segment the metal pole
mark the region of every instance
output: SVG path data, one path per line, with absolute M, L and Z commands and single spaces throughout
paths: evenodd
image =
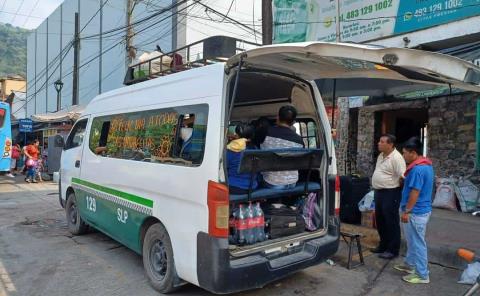
M 48 79 L 49 77 L 48 72 L 49 74 L 48 64 L 49 44 L 49 40 L 48 36 L 49 32 L 49 24 L 48 20 L 49 20 L 47 17 L 46 22 L 46 32 L 47 30 L 46 39 L 46 79 L 45 85 L 48 86 Z M 45 108 L 45 113 L 48 113 L 48 88 L 46 88 L 45 91 L 45 95 L 46 95 L 45 100 L 45 104 L 46 110 Z
M 272 44 L 273 31 L 272 29 L 273 23 L 272 4 L 272 0 L 262 0 L 262 43 L 263 45 L 267 45 Z
M 80 43 L 79 36 L 79 14 L 75 12 L 75 25 L 74 46 L 74 55 L 73 76 L 73 84 L 72 89 L 73 87 L 72 100 L 72 105 L 77 105 L 78 103 L 78 91 L 79 77 L 78 73 L 79 69 L 79 52 L 80 46 L 79 48 Z
M 57 90 L 57 111 L 61 110 L 60 109 L 61 104 L 60 99 L 60 92 L 61 91 Z
M 132 0 L 127 0 L 127 18 L 126 22 L 127 22 L 126 43 L 126 49 L 127 53 L 126 58 L 126 65 L 127 69 L 128 67 L 132 62 L 135 57 L 133 46 L 133 40 L 134 33 L 132 25 L 131 26 L 132 21 L 132 17 L 134 5 L 134 1 Z
M 103 0 L 100 0 L 100 20 L 99 29 L 100 33 L 99 40 L 99 78 L 98 93 L 101 94 L 102 92 L 102 67 L 103 61 L 102 57 L 103 43 L 103 35 L 102 37 L 103 29 L 103 7 L 104 3 Z
M 341 42 L 341 33 L 340 16 L 340 0 L 336 0 L 337 15 L 336 16 L 336 42 Z

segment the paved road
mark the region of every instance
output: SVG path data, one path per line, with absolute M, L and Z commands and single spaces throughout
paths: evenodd
M 61 296 L 68 295 L 129 295 L 159 295 L 150 287 L 144 274 L 141 257 L 97 231 L 83 236 L 73 237 L 67 230 L 63 209 L 59 206 L 56 186 L 50 183 L 38 184 L 25 184 L 20 177 L 15 180 L 0 176 L 0 296 L 35 295 Z M 456 284 L 460 271 L 435 265 L 431 266 L 431 284 L 427 286 L 412 286 L 401 282 L 399 273 L 392 269 L 393 263 L 381 260 L 367 253 L 366 266 L 351 270 L 344 269 L 345 247 L 342 243 L 342 248 L 333 259 L 337 264 L 333 267 L 326 264 L 313 267 L 261 289 L 238 294 L 239 295 L 375 295 L 460 295 L 467 287 Z M 186 285 L 175 295 L 211 295 L 203 290 L 192 285 Z

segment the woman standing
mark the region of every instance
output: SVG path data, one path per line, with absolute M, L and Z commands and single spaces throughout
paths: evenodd
M 11 159 L 10 172 L 6 175 L 9 177 L 15 177 L 15 171 L 17 164 L 17 162 L 20 157 L 21 153 L 21 149 L 19 144 L 17 142 L 14 146 L 13 144 L 12 151 Z
M 39 153 L 39 142 L 40 141 L 36 140 L 34 142 L 25 149 L 25 154 L 27 158 L 26 162 L 26 166 L 28 166 L 28 170 L 27 175 L 25 179 L 26 182 L 31 183 L 29 182 L 36 183 L 38 182 L 35 180 L 36 174 L 36 170 Z

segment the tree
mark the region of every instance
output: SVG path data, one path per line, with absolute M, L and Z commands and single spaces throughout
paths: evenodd
M 12 74 L 16 74 L 21 76 L 26 77 L 27 46 L 27 38 L 30 32 L 29 30 L 23 29 L 18 27 L 14 27 L 9 24 L 0 24 L 0 76 L 4 76 Z

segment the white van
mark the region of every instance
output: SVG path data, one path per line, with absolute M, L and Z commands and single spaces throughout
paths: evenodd
M 226 62 L 188 70 L 125 87 L 102 94 L 94 99 L 74 126 L 64 145 L 60 174 L 60 203 L 65 207 L 69 230 L 76 235 L 84 233 L 88 225 L 101 231 L 142 256 L 146 273 L 154 288 L 161 292 L 170 292 L 187 281 L 215 293 L 227 293 L 262 287 L 268 283 L 305 268 L 322 262 L 337 251 L 339 240 L 339 188 L 331 129 L 322 96 L 379 95 L 391 97 L 404 92 L 446 87 L 479 92 L 480 69 L 469 63 L 447 56 L 419 51 L 348 44 L 318 43 L 300 43 L 260 47 L 232 57 Z M 262 116 L 274 121 L 280 107 L 287 104 L 295 106 L 298 112 L 295 128 L 306 145 L 302 151 L 269 151 L 261 150 L 245 152 L 240 170 L 245 173 L 293 169 L 299 171 L 299 180 L 295 187 L 285 190 L 261 188 L 239 195 L 229 194 L 225 159 L 228 130 L 238 123 L 248 123 Z M 314 192 L 322 223 L 313 231 L 302 230 L 292 234 L 246 245 L 232 243 L 229 220 L 238 204 L 260 200 L 262 207 L 288 200 L 292 205 Z M 190 145 L 186 152 L 184 130 L 188 127 Z M 328 80 L 335 81 L 333 89 Z

